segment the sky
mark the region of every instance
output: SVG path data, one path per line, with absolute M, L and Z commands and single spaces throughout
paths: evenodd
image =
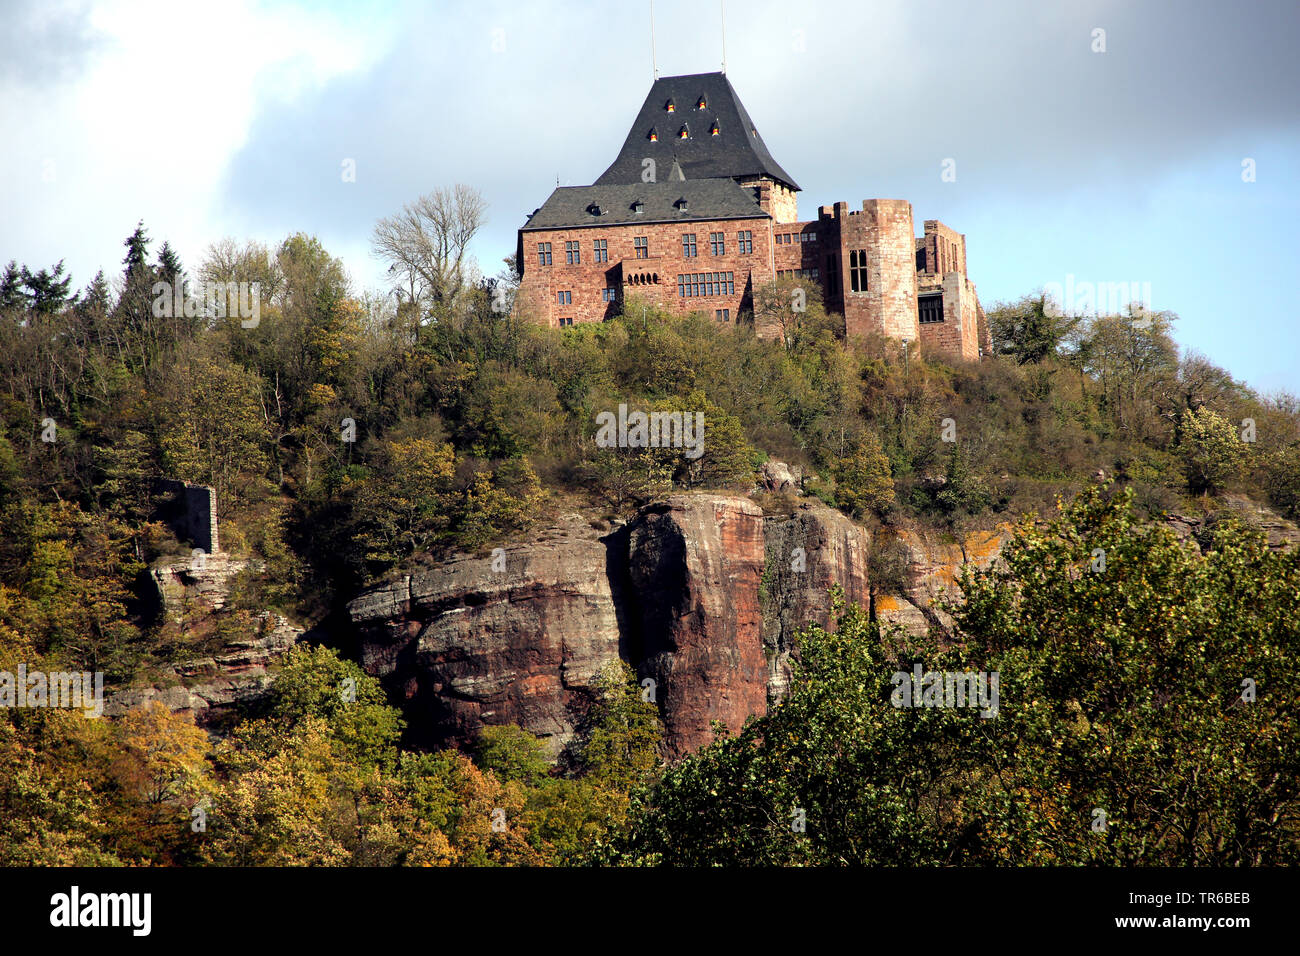
M 804 0 L 733 2 L 726 11 L 725 70 L 775 158 L 798 181 L 800 218 L 814 219 L 819 205 L 875 198 L 908 199 L 917 223 L 934 218 L 967 235 L 968 271 L 986 308 L 1044 288 L 1124 283 L 1156 309 L 1176 312 L 1175 338 L 1263 393 L 1300 390 L 1300 318 L 1296 306 L 1300 185 L 1300 0 Z M 516 230 L 556 185 L 590 184 L 616 156 L 652 81 L 649 2 L 555 0 L 350 3 L 0 1 L 0 259 L 42 268 L 63 259 L 79 289 L 99 270 L 119 272 L 125 238 L 142 219 L 157 248 L 166 238 L 192 271 L 211 242 L 227 237 L 277 243 L 296 231 L 313 234 L 347 266 L 356 290 L 384 291 L 385 269 L 369 250 L 373 223 L 434 188 L 464 182 L 484 193 L 489 217 L 473 248 L 482 272 L 494 275 L 515 246 Z M 721 6 L 708 0 L 660 0 L 653 7 L 659 75 L 707 72 L 722 68 L 724 30 Z

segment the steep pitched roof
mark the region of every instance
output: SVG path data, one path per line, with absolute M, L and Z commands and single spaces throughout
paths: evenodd
M 649 222 L 685 222 L 714 219 L 769 218 L 758 204 L 754 188 L 741 187 L 728 177 L 679 181 L 564 187 L 557 188 L 543 205 L 525 223 L 521 231 L 592 226 L 620 225 Z M 638 202 L 641 206 L 640 213 L 634 208 Z
M 727 177 L 769 176 L 798 191 L 798 185 L 771 156 L 755 125 L 726 76 L 719 72 L 660 78 L 655 81 L 615 162 L 596 180 L 596 185 L 640 182 L 646 157 L 654 160 L 658 169 L 669 170 L 676 160 L 687 180 Z M 652 128 L 658 135 L 654 142 L 649 138 Z M 689 129 L 686 138 L 681 137 L 682 129 Z

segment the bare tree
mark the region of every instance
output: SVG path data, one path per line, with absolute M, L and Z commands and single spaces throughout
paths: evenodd
M 478 191 L 464 184 L 458 184 L 451 188 L 439 188 L 405 205 L 400 214 L 378 220 L 371 243 L 375 253 L 390 265 L 389 272 L 404 284 L 412 302 L 426 302 L 439 312 L 450 308 L 467 285 L 466 276 L 471 264 L 468 258 L 468 245 L 485 222 L 487 203 Z

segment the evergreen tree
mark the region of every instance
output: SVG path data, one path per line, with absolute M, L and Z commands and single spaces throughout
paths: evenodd
M 10 260 L 0 277 L 0 311 L 23 310 L 29 306 L 29 298 L 24 286 L 23 275 L 24 270 L 20 270 L 15 260 Z
M 52 270 L 42 269 L 35 275 L 24 266 L 22 270 L 22 282 L 27 289 L 31 306 L 41 315 L 55 314 L 61 311 L 69 300 L 70 275 L 64 275 L 64 264 L 61 259 Z

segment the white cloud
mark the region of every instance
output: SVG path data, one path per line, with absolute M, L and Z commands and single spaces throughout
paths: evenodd
M 215 4 L 178 4 L 160 0 L 97 4 L 86 12 L 64 6 L 59 15 L 80 17 L 85 42 L 72 69 L 38 84 L 7 74 L 0 100 L 0 124 L 14 135 L 5 150 L 5 174 L 0 183 L 0 205 L 5 211 L 0 240 L 6 254 L 38 266 L 66 256 L 77 286 L 85 283 L 96 268 L 115 264 L 107 258 L 141 217 L 153 237 L 169 239 L 190 266 L 230 225 L 219 204 L 220 184 L 232 156 L 244 147 L 259 110 L 284 106 L 344 75 L 370 67 L 388 48 L 394 34 L 389 22 L 238 1 Z M 38 37 L 54 15 L 46 8 L 19 25 Z

